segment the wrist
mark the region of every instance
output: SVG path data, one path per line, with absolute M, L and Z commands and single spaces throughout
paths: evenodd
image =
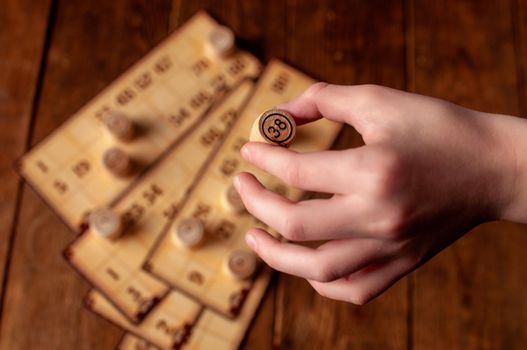
M 497 219 L 523 223 L 527 223 L 527 120 L 522 118 L 507 116 L 494 116 L 494 121 L 499 139 L 498 146 L 500 149 L 499 155 L 503 159 L 499 160 L 501 177 L 500 196 L 498 199 L 499 206 L 497 214 Z

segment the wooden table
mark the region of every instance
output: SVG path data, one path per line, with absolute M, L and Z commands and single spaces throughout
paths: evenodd
M 233 28 L 243 43 L 263 60 L 277 57 L 320 79 L 341 84 L 376 83 L 440 97 L 475 109 L 527 116 L 527 4 L 520 0 L 442 1 L 252 1 L 156 1 L 122 0 L 102 1 L 0 0 L 0 7 L 0 163 L 0 210 L 1 349 L 112 349 L 120 337 L 120 330 L 79 306 L 88 287 L 61 258 L 61 250 L 72 238 L 72 234 L 12 170 L 13 160 L 42 138 L 197 10 L 204 7 L 218 19 Z M 494 223 L 476 229 L 409 277 L 401 281 L 383 296 L 362 308 L 321 298 L 302 280 L 283 275 L 276 276 L 244 344 L 245 349 L 521 349 L 527 342 L 527 253 L 527 229 L 516 224 Z M 357 143 L 357 136 L 348 129 L 340 145 Z

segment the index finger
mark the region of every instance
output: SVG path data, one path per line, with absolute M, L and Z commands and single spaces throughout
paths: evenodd
M 288 149 L 257 142 L 251 142 L 244 145 L 241 150 L 242 156 L 248 161 L 266 172 L 279 178 L 291 186 L 304 190 L 328 193 L 343 193 L 349 188 L 348 184 L 359 176 L 350 174 L 349 169 L 358 169 L 364 161 L 363 149 L 336 150 L 307 153 L 298 153 Z
M 317 120 L 323 117 L 335 121 L 349 124 L 353 126 L 358 132 L 364 136 L 370 132 L 377 119 L 381 118 L 389 113 L 393 113 L 393 102 L 396 97 L 401 97 L 408 93 L 385 87 L 373 85 L 358 85 L 352 86 L 334 85 L 320 82 L 314 84 L 298 97 L 276 107 L 286 110 L 292 114 L 298 124 L 302 124 Z

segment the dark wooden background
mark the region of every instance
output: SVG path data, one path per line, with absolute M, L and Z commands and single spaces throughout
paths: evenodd
M 527 40 L 527 4 L 520 0 L 477 0 L 427 1 L 412 0 L 362 1 L 239 1 L 39 0 L 0 0 L 0 213 L 1 349 L 112 349 L 122 332 L 79 306 L 88 287 L 61 258 L 60 251 L 72 238 L 72 234 L 12 170 L 12 161 L 41 139 L 200 8 L 205 8 L 218 19 L 233 28 L 240 39 L 264 61 L 277 57 L 322 80 L 341 84 L 375 83 L 440 97 L 475 109 L 526 116 Z M 527 229 L 516 224 L 494 223 L 478 228 L 376 300 L 361 308 L 317 296 L 304 281 L 284 275 L 276 276 L 243 345 L 247 349 L 524 349 L 527 343 Z

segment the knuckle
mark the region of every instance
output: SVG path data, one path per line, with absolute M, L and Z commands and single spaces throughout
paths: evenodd
M 387 93 L 387 89 L 383 86 L 372 84 L 365 84 L 360 87 L 361 98 L 363 102 L 369 105 L 374 105 L 379 104 L 384 102 Z
M 312 284 L 313 289 L 321 296 L 327 298 L 329 298 L 330 297 L 328 293 L 325 289 L 320 287 L 317 285 Z
M 380 152 L 379 161 L 379 170 L 384 177 L 388 179 L 388 180 L 399 174 L 402 169 L 403 161 L 401 154 L 393 148 L 385 148 Z
M 356 305 L 361 306 L 366 304 L 373 299 L 373 295 L 364 290 L 360 289 L 350 293 L 347 301 L 351 303 Z
M 290 215 L 285 218 L 284 222 L 284 226 L 282 231 L 282 235 L 287 239 L 293 241 L 299 241 L 303 240 L 304 236 L 304 230 L 302 222 L 293 215 Z
M 405 257 L 410 255 L 414 253 L 416 242 L 412 237 L 406 237 L 397 239 L 392 242 L 386 252 L 387 256 L 394 258 L 401 257 Z
M 327 263 L 319 260 L 320 261 L 317 261 L 314 267 L 313 279 L 319 282 L 329 282 L 333 281 L 338 278 L 337 277 L 335 272 L 331 266 Z
M 305 95 L 310 96 L 312 96 L 316 94 L 328 86 L 329 86 L 329 84 L 325 82 L 317 82 L 313 84 L 305 91 Z
M 374 106 L 384 106 L 388 104 L 393 104 L 391 96 L 393 95 L 392 89 L 382 86 L 373 84 L 366 84 L 364 85 L 359 85 L 357 91 L 358 97 L 361 101 L 362 108 L 366 109 L 370 109 Z M 365 140 L 376 141 L 376 142 L 389 140 L 393 137 L 392 122 L 390 122 L 390 118 L 384 118 L 381 124 L 378 119 L 372 115 L 369 116 L 365 116 L 365 120 L 368 120 L 363 129 L 362 133 Z M 397 108 L 392 108 L 391 114 L 397 114 Z
M 285 165 L 284 174 L 284 179 L 289 185 L 294 186 L 299 186 L 301 181 L 301 177 L 300 168 L 298 163 L 294 158 L 290 158 L 286 163 Z
M 374 186 L 373 186 L 375 194 L 382 197 L 393 195 L 400 187 L 403 176 L 404 166 L 402 156 L 396 150 L 389 148 L 384 148 L 378 152 L 375 162 L 374 173 Z
M 390 214 L 386 215 L 384 220 L 383 231 L 387 238 L 395 239 L 403 237 L 405 232 L 407 231 L 408 224 L 408 220 L 405 211 L 400 208 L 392 210 Z
M 400 153 L 393 149 L 384 147 L 378 151 L 375 160 L 375 164 L 372 171 L 372 197 L 377 204 L 383 206 L 383 217 L 378 223 L 377 229 L 380 235 L 385 235 L 389 238 L 399 238 L 407 231 L 411 223 L 412 215 L 412 205 L 409 201 L 405 189 L 408 176 L 405 172 L 404 160 Z

